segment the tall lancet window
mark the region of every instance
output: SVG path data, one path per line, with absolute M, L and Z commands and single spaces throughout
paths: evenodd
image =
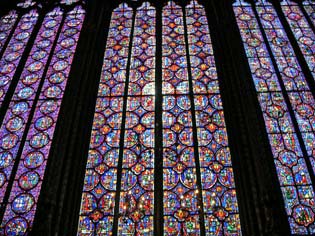
M 189 55 L 190 59 L 191 81 L 195 109 L 195 113 L 199 159 L 203 205 L 203 211 L 205 218 L 205 225 L 206 235 L 241 235 L 241 231 L 237 200 L 231 158 L 221 96 L 220 94 L 219 79 L 217 73 L 213 50 L 206 13 L 203 6 L 198 4 L 197 1 L 192 1 L 186 8 L 186 33 L 188 37 Z
M 12 10 L 6 15 L 0 18 L 0 53 L 1 53 L 3 48 L 7 41 L 10 35 L 14 28 L 14 26 L 18 18 L 18 15 L 15 10 Z
M 262 110 L 278 176 L 291 229 L 292 234 L 310 234 L 315 232 L 314 225 L 314 192 L 310 176 L 314 174 L 314 154 L 312 147 L 315 141 L 314 136 L 314 99 L 295 54 L 276 12 L 271 3 L 265 1 L 257 2 L 255 7 L 243 1 L 239 1 L 234 4 L 234 10 L 244 45 L 260 105 Z
M 70 6 L 59 5 L 45 15 L 27 60 L 0 128 L 0 165 L 1 171 L 0 179 L 1 193 L 0 197 L 1 209 L 4 213 L 0 228 L 1 235 L 27 235 L 31 230 L 35 215 L 37 204 L 48 159 L 60 108 L 70 72 L 72 62 L 76 49 L 85 14 L 82 3 L 76 5 Z M 28 1 L 24 4 L 33 4 Z M 19 44 L 22 48 L 26 45 Z M 18 170 L 13 173 L 14 168 Z
M 164 200 L 164 229 L 165 235 L 184 234 L 200 235 L 200 229 L 204 228 L 206 235 L 241 235 L 239 216 L 230 155 L 216 68 L 206 15 L 204 8 L 195 1 L 192 1 L 183 12 L 182 8 L 173 2 L 169 2 L 163 9 L 163 72 L 162 76 L 163 86 L 163 160 L 164 174 L 163 178 Z
M 130 63 L 126 110 L 125 127 L 124 144 L 122 164 L 121 191 L 120 196 L 120 212 L 118 234 L 125 235 L 154 235 L 153 227 L 154 201 L 154 148 L 155 142 L 154 138 L 155 114 L 155 57 L 156 49 L 155 41 L 156 35 L 155 28 L 155 19 L 156 11 L 149 3 L 145 2 L 137 10 L 135 17 L 133 33 L 133 42 L 131 52 L 131 59 Z
M 16 11 L 11 12 L 6 16 L 1 19 L 0 51 L 0 106 L 1 107 L 14 76 L 19 65 L 25 49 L 28 43 L 38 19 L 38 10 L 39 6 L 26 2 L 18 5 L 18 10 L 24 13 L 19 17 Z M 5 44 L 8 47 L 4 48 Z
M 165 235 L 191 234 L 196 235 L 200 235 L 199 205 L 198 200 L 200 196 L 197 180 L 196 161 L 194 153 L 193 126 L 192 122 L 191 99 L 189 95 L 189 85 L 187 55 L 183 14 L 183 9 L 178 5 L 171 1 L 163 9 L 163 59 L 162 64 L 163 72 L 162 76 L 163 84 L 162 95 L 163 93 L 163 165 L 164 217 L 164 227 Z
M 38 87 L 42 78 L 45 69 L 44 64 L 46 64 L 54 42 L 56 38 L 56 35 L 60 25 L 63 13 L 58 7 L 44 16 L 43 25 L 39 31 L 38 35 L 35 40 L 35 43 L 26 62 L 26 64 L 14 93 L 8 109 L 5 115 L 4 120 L 0 128 L 0 134 L 1 144 L 0 148 L 2 161 L 6 161 L 8 163 L 2 167 L 2 173 L 4 174 L 3 183 L 1 186 L 1 190 L 0 199 L 2 204 L 6 191 L 7 185 L 11 177 L 13 167 L 17 158 L 17 154 L 21 145 L 21 140 L 25 130 L 26 125 L 28 121 Z
M 116 205 L 116 198 L 119 194 L 117 184 L 120 180 L 118 178 L 118 164 L 122 154 L 120 147 L 120 140 L 122 133 L 123 106 L 126 102 L 124 98 L 126 88 L 127 70 L 130 43 L 131 39 L 131 31 L 133 23 L 133 10 L 126 4 L 122 4 L 114 10 L 112 14 L 110 26 L 104 58 L 104 62 L 100 81 L 91 137 L 82 197 L 78 233 L 78 235 L 111 235 L 113 230 L 114 212 Z M 123 208 L 122 210 L 127 211 L 127 207 Z
M 241 235 L 241 230 L 232 165 L 215 62 L 205 9 L 193 0 L 185 9 L 169 1 L 160 13 L 147 2 L 134 9 L 122 3 L 112 14 L 95 112 L 83 190 L 78 230 L 78 235 L 111 235 L 114 231 L 119 235 L 154 235 L 155 231 L 154 224 L 164 220 L 163 235 Z M 156 51 L 156 34 L 162 34 L 162 52 Z M 156 15 L 162 15 L 162 29 L 156 28 Z M 154 112 L 162 110 L 162 121 L 157 121 Z M 160 107 L 157 107 L 156 94 L 162 94 Z M 162 133 L 161 144 L 155 138 L 157 133 Z M 155 217 L 157 211 L 162 212 L 163 220 Z M 160 146 L 163 153 L 155 153 L 156 145 Z M 160 206 L 155 196 L 161 196 L 163 200 Z M 162 167 L 161 176 L 158 176 L 156 169 Z M 157 57 L 162 61 L 162 65 L 156 65 Z M 157 68 L 161 68 L 162 74 L 156 73 Z M 157 163 L 162 161 L 162 166 L 157 167 Z M 157 156 L 162 156 L 162 160 L 158 160 Z
M 298 4 L 292 1 L 286 0 L 281 2 L 282 11 L 285 15 L 286 19 L 287 20 L 300 48 L 311 71 L 314 79 L 315 79 L 315 46 L 314 41 L 315 43 L 315 34 L 312 29 L 307 20 L 306 16 L 304 16 L 302 9 L 298 5 Z M 315 149 L 315 143 L 314 146 Z

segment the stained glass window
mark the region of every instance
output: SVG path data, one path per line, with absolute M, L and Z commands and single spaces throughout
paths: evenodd
M 314 125 L 313 121 L 315 117 L 313 113 L 315 104 L 314 98 L 311 93 L 304 75 L 298 61 L 297 60 L 294 51 L 273 7 L 271 4 L 266 3 L 260 5 L 258 4 L 256 8 L 270 46 L 277 64 L 285 89 L 288 93 L 289 99 L 297 121 L 301 133 L 315 173 L 315 160 L 313 154 L 313 145 L 315 145 L 315 140 Z
M 16 12 L 17 11 L 10 11 L 8 14 L 0 18 L 0 52 L 1 54 L 4 45 L 8 39 L 11 32 L 12 31 L 16 21 L 17 21 L 18 15 Z
M 133 42 L 131 56 L 131 62 L 129 79 L 125 127 L 124 143 L 120 200 L 120 212 L 118 234 L 125 235 L 153 235 L 154 193 L 154 136 L 155 116 L 154 112 L 155 108 L 155 15 L 155 8 L 145 1 L 142 6 L 137 9 L 134 25 Z
M 204 8 L 195 1 L 186 7 L 186 16 L 190 61 L 194 99 L 197 131 L 201 180 L 206 230 L 206 235 L 241 235 L 241 230 L 232 165 L 230 152 L 220 91 L 218 78 L 206 14 Z
M 38 15 L 37 10 L 34 9 L 29 12 L 23 15 L 20 20 L 9 42 L 8 46 L 5 50 L 0 62 L 0 104 L 0 108 L 8 90 L 11 84 L 12 80 L 20 61 L 26 46 L 30 38 L 33 31 L 35 25 L 38 19 Z
M 31 230 L 47 162 L 60 108 L 70 71 L 73 58 L 84 19 L 85 12 L 80 5 L 65 14 L 58 6 L 46 15 L 39 30 L 14 93 L 0 130 L 0 137 L 1 191 L 0 200 L 5 211 L 0 229 L 2 235 L 24 235 Z M 7 188 L 8 183 L 14 177 L 13 186 L 10 193 Z M 13 166 L 19 164 L 16 174 L 12 173 Z M 26 142 L 22 144 L 22 138 L 26 134 Z M 9 199 L 5 201 L 4 196 L 9 193 Z M 17 155 L 22 150 L 21 158 Z M 26 130 L 28 122 L 31 126 Z M 19 163 L 14 162 L 19 159 Z
M 312 116 L 313 116 L 314 99 L 309 90 L 307 83 L 285 32 L 272 5 L 265 1 L 257 3 L 256 8 L 252 8 L 250 4 L 240 1 L 234 4 L 234 10 L 239 28 L 243 41 L 261 109 L 262 110 L 279 180 L 292 233 L 297 234 L 301 234 L 314 233 L 314 192 L 310 178 L 310 174 L 306 162 L 310 159 L 312 164 L 314 159 L 311 147 L 314 143 L 313 138 Z M 294 126 L 295 121 L 303 138 L 300 141 Z M 305 145 L 307 153 L 303 153 L 302 145 Z M 290 116 L 290 108 L 293 112 L 295 116 Z M 271 56 L 272 56 L 277 64 L 273 64 Z M 259 29 L 261 24 L 263 30 Z
M 155 219 L 154 181 L 156 164 L 155 145 L 155 132 L 162 128 L 163 133 L 163 175 L 160 183 L 163 188 L 163 207 L 164 215 L 164 235 L 200 235 L 202 225 L 207 235 L 241 235 L 240 223 L 233 174 L 217 74 L 205 11 L 195 0 L 184 10 L 173 2 L 169 2 L 163 9 L 162 14 L 162 80 L 156 81 L 156 30 L 156 9 L 145 1 L 135 12 L 124 3 L 113 11 L 111 20 L 92 131 L 81 206 L 78 235 L 97 235 L 104 233 L 110 236 L 116 227 L 118 235 L 154 235 L 154 222 L 162 219 Z M 156 102 L 156 83 L 162 83 L 162 127 L 156 126 L 155 121 Z
M 314 78 L 315 78 L 315 48 L 314 44 L 315 38 L 315 34 L 312 30 L 303 13 L 297 3 L 290 1 L 282 1 L 281 4 L 282 9 L 295 37 L 309 67 L 311 71 Z
M 22 8 L 26 8 L 34 6 L 36 3 L 35 1 L 29 0 L 22 0 L 21 2 L 16 5 Z
M 122 4 L 113 11 L 110 26 L 104 58 L 103 68 L 97 98 L 89 151 L 87 164 L 81 205 L 78 235 L 95 235 L 104 234 L 111 235 L 113 227 L 116 191 L 117 177 L 117 169 L 120 155 L 119 142 L 122 130 L 123 104 L 129 50 L 129 45 L 132 23 L 133 11 L 126 4 Z
M 187 234 L 200 235 L 200 228 L 198 202 L 198 189 L 196 171 L 196 166 L 194 152 L 191 105 L 189 93 L 189 87 L 187 63 L 187 53 L 186 49 L 184 24 L 182 8 L 171 1 L 163 9 L 163 57 L 162 64 L 163 72 L 162 76 L 163 84 L 163 163 L 164 217 L 164 229 L 165 235 L 183 235 Z
M 43 24 L 36 39 L 21 76 L 18 84 L 16 88 L 11 102 L 4 118 L 4 121 L 0 129 L 0 136 L 1 144 L 0 148 L 1 152 L 1 163 L 2 163 L 0 200 L 3 204 L 3 199 L 6 192 L 6 188 L 11 176 L 12 169 L 14 165 L 21 144 L 21 140 L 25 130 L 26 125 L 29 119 L 30 113 L 35 99 L 36 93 L 43 75 L 47 61 L 59 27 L 62 19 L 62 12 L 60 9 L 56 9 L 46 15 Z

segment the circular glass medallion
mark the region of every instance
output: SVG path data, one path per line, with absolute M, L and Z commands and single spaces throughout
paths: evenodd
M 95 132 L 93 132 L 91 138 L 90 143 L 92 144 L 90 144 L 92 148 L 97 147 L 99 147 L 104 141 L 104 136 L 99 133 Z
M 48 40 L 43 40 L 39 42 L 36 44 L 37 47 L 42 49 L 45 48 L 46 48 L 52 43 Z
M 239 15 L 239 19 L 243 21 L 248 21 L 252 19 L 251 15 L 244 13 Z
M 23 125 L 23 119 L 19 117 L 14 117 L 10 119 L 6 124 L 6 129 L 11 132 L 14 132 L 21 129 Z
M 18 34 L 17 34 L 15 38 L 18 40 L 23 40 L 27 38 L 28 36 L 29 38 L 29 33 L 27 32 L 22 32 Z
M 9 166 L 11 163 L 12 165 L 13 158 L 12 154 L 10 152 L 4 151 L 6 152 L 1 152 L 0 155 L 0 168 L 5 168 Z
M 292 13 L 288 14 L 288 18 L 295 21 L 300 21 L 298 20 L 302 19 L 302 16 L 299 14 L 295 12 L 290 12 Z
M 285 115 L 285 110 L 280 105 L 276 105 L 275 104 L 268 106 L 266 109 L 266 113 L 272 118 L 278 119 L 282 117 L 283 117 L 284 113 Z
M 295 153 L 291 151 L 286 150 L 279 153 L 279 157 L 278 157 L 281 163 L 285 166 L 293 167 L 293 166 L 297 164 L 298 160 L 298 158 L 296 154 Z
M 9 149 L 13 148 L 17 144 L 18 140 L 19 139 L 17 135 L 13 134 L 8 134 L 6 135 L 2 138 L 1 143 L 2 148 L 6 150 Z
M 55 55 L 60 59 L 65 59 L 70 57 L 71 55 L 71 51 L 67 49 L 64 49 L 60 51 Z
M 67 37 L 72 36 L 78 32 L 79 31 L 75 28 L 70 28 L 64 31 L 64 35 L 69 36 Z
M 24 166 L 30 169 L 34 169 L 40 166 L 44 161 L 44 155 L 40 152 L 32 152 L 27 154 L 24 160 Z
M 53 86 L 49 87 L 45 90 L 44 95 L 48 98 L 55 98 L 59 96 L 61 92 L 61 88 L 58 86 Z
M 36 134 L 32 137 L 30 141 L 30 145 L 34 148 L 41 148 L 48 144 L 49 140 L 49 138 L 47 134 L 43 133 L 38 133 Z
M 15 61 L 15 60 L 19 58 L 20 54 L 21 53 L 15 52 L 13 52 L 5 56 L 5 60 L 9 62 Z
M 257 76 L 262 79 L 268 79 L 272 77 L 272 72 L 268 69 L 262 68 L 258 68 L 255 72 L 256 76 Z
M 73 27 L 74 27 L 80 24 L 81 21 L 76 19 L 73 19 L 67 22 L 67 24 L 68 26 Z
M 37 62 L 39 61 L 35 62 L 31 64 L 27 67 L 28 71 L 32 72 L 36 72 L 40 70 L 43 66 L 43 63 L 41 62 Z
M 30 85 L 36 83 L 39 78 L 37 74 L 31 74 L 29 75 L 28 75 L 22 79 L 22 82 L 26 85 Z
M 84 190 L 86 191 L 90 191 L 99 183 L 100 179 L 99 175 L 92 169 L 88 169 L 86 173 L 85 180 Z
M 22 49 L 23 47 L 24 49 L 24 44 L 22 43 L 15 43 L 9 46 L 12 51 L 18 51 Z
M 271 21 L 270 22 L 274 20 L 275 18 L 275 16 L 271 13 L 264 13 L 263 15 L 262 13 L 262 18 L 267 21 Z
M 75 40 L 71 38 L 66 38 L 68 39 L 64 39 L 61 43 L 61 46 L 65 48 L 68 48 L 74 45 L 75 44 Z
M 53 20 L 50 20 L 45 23 L 45 27 L 48 28 L 52 28 L 57 25 L 57 21 L 52 19 Z
M 94 127 L 96 128 L 94 129 L 98 129 L 100 128 L 104 125 L 106 120 L 103 114 L 99 113 L 95 113 L 94 117 L 93 126 Z
M 66 79 L 63 73 L 59 72 L 54 74 L 49 78 L 49 81 L 54 84 L 58 84 L 61 83 Z
M 11 110 L 13 114 L 18 115 L 20 115 L 27 111 L 28 107 L 28 104 L 25 102 L 20 102 L 16 104 L 12 107 L 12 109 Z
M 43 38 L 49 38 L 53 36 L 55 32 L 52 30 L 46 30 L 42 32 L 41 35 Z
M 7 85 L 10 80 L 10 77 L 5 75 L 1 76 L 0 77 L 0 85 L 1 87 L 6 85 L 6 83 Z
M 248 45 L 253 47 L 257 47 L 261 45 L 261 43 L 260 39 L 256 37 L 254 37 L 247 39 L 247 41 Z
M 108 190 L 115 190 L 116 186 L 116 181 L 117 181 L 116 177 L 117 173 L 116 174 L 116 169 L 110 169 L 104 173 L 101 177 L 101 182 L 104 188 Z
M 15 213 L 20 214 L 22 214 L 30 211 L 32 208 L 35 202 L 34 197 L 30 194 L 20 194 L 19 196 L 15 197 L 15 198 L 12 203 L 12 209 Z
M 27 99 L 33 95 L 34 93 L 34 92 L 33 88 L 29 87 L 26 87 L 24 88 L 19 91 L 17 96 L 21 99 Z
M 299 71 L 295 68 L 293 67 L 286 67 L 283 72 L 284 72 L 285 75 L 291 78 L 297 77 L 299 75 Z
M 57 62 L 53 65 L 54 70 L 59 71 L 61 71 L 65 69 L 66 67 L 67 69 L 68 63 L 65 61 L 62 60 Z
M 28 227 L 27 221 L 24 219 L 19 217 L 11 219 L 6 225 L 5 228 L 5 235 L 19 236 L 24 235 L 25 235 L 26 231 Z
M 38 183 L 40 179 L 40 178 L 37 172 L 31 171 L 30 172 L 24 173 L 24 174 L 20 176 L 19 181 L 19 185 L 22 189 L 27 191 L 35 187 Z
M 312 117 L 314 113 L 314 109 L 313 106 L 306 104 L 303 103 L 303 104 L 298 105 L 296 108 L 296 109 L 300 116 L 302 116 L 304 118 L 310 118 L 311 120 L 311 116 Z
M 40 109 L 41 113 L 46 114 L 48 114 L 54 112 L 58 107 L 58 106 L 57 102 L 53 101 L 45 101 L 40 107 Z
M 15 65 L 11 63 L 7 63 L 9 64 L 5 64 L 0 70 L 0 73 L 3 74 L 7 74 L 11 72 L 15 69 Z
M 28 22 L 30 23 L 23 23 L 20 28 L 23 30 L 27 30 L 31 28 L 32 27 L 32 23 Z
M 302 205 L 298 205 L 294 207 L 293 212 L 293 217 L 295 221 L 296 222 L 300 225 L 302 225 L 306 227 L 313 223 L 314 223 L 314 213 L 310 207 Z
M 35 128 L 38 130 L 42 131 L 46 130 L 52 126 L 53 124 L 53 119 L 51 117 L 47 116 L 43 117 L 42 117 L 36 120 L 35 124 Z
M 36 51 L 32 56 L 33 59 L 36 60 L 41 60 L 46 57 L 47 53 L 46 51 L 40 50 L 38 51 Z
M 204 184 L 204 188 L 207 189 L 211 189 L 217 181 L 217 175 L 211 170 L 207 168 L 206 167 L 202 173 L 202 177 L 201 175 L 202 181 Z

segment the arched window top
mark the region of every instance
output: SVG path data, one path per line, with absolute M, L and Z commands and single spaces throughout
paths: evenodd
M 83 0 L 60 0 L 62 1 L 57 1 L 55 4 L 55 6 L 59 6 L 64 9 L 66 9 L 66 11 L 71 11 L 72 9 L 76 9 L 78 10 L 79 8 L 83 10 L 84 13 L 85 11 L 83 9 L 85 5 L 86 2 Z
M 154 10 L 156 9 L 152 6 L 151 6 L 150 2 L 143 2 L 142 5 L 137 9 L 140 10 Z
M 195 8 L 197 5 L 197 7 L 201 7 L 203 6 L 199 4 L 197 0 L 191 0 L 190 3 L 185 7 L 188 8 Z
M 18 15 L 16 11 L 17 10 L 13 10 L 11 11 L 6 15 L 1 18 L 1 24 L 5 24 L 12 20 L 13 19 L 15 19 Z
M 36 2 L 31 0 L 25 0 L 25 1 L 18 3 L 17 6 L 23 8 L 28 8 L 32 7 L 36 5 Z
M 128 7 L 130 6 L 126 3 L 122 3 L 116 8 L 115 8 L 113 12 L 120 12 L 124 13 L 125 12 L 129 12 L 127 11 L 131 12 L 133 11 L 131 7 Z
M 2 16 L 2 19 L 6 18 L 10 19 L 9 18 L 13 19 L 13 18 L 17 19 L 19 16 L 36 9 L 38 10 L 42 8 L 42 4 L 40 2 L 28 0 L 20 0 L 7 12 Z M 2 20 L 1 23 L 3 23 Z
M 36 9 L 32 9 L 30 12 L 25 15 L 25 19 L 26 18 L 38 17 L 38 10 Z
M 181 11 L 181 7 L 178 5 L 173 1 L 169 1 L 165 7 L 164 6 L 164 10 L 180 9 Z
M 70 5 L 77 3 L 81 3 L 79 2 L 84 3 L 85 3 L 85 1 L 77 0 L 61 0 L 60 4 L 61 2 L 61 4 Z
M 52 11 L 47 14 L 48 16 L 52 17 L 60 15 L 60 17 L 63 13 L 62 9 L 59 7 L 55 7 Z
M 239 6 L 249 6 L 251 5 L 243 0 L 236 0 L 236 2 L 232 5 L 236 7 Z
M 85 12 L 84 8 L 80 5 L 77 6 L 69 12 L 69 14 L 74 15 L 82 15 L 82 17 L 85 13 Z
M 262 6 L 267 5 L 273 5 L 271 3 L 266 0 L 258 0 L 255 4 L 259 6 L 260 5 L 264 5 Z
M 24 11 L 28 9 L 42 8 L 45 5 L 49 5 L 49 1 L 42 3 L 40 1 L 30 0 L 23 0 L 25 1 L 21 1 L 16 5 L 17 9 L 17 10 Z M 65 8 L 68 9 L 72 7 L 74 7 L 78 5 L 85 5 L 86 1 L 84 0 L 60 0 L 54 2 L 53 7 L 60 6 L 61 8 Z

